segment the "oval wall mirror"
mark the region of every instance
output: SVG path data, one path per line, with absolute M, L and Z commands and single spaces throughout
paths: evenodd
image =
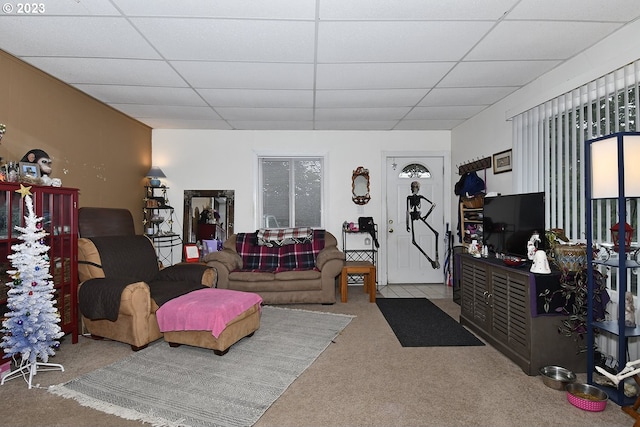
M 352 180 L 352 199 L 355 203 L 359 205 L 363 205 L 368 203 L 370 199 L 370 190 L 369 171 L 363 167 L 360 166 L 353 171 Z
M 184 200 L 183 243 L 195 243 L 199 241 L 213 239 L 224 240 L 234 233 L 234 190 L 184 190 Z

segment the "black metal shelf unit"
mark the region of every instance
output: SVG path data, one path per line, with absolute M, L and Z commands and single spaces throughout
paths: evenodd
M 146 186 L 143 211 L 144 215 L 144 226 L 145 234 L 153 241 L 159 262 L 165 265 L 173 265 L 174 248 L 181 246 L 182 242 L 181 236 L 173 231 L 174 215 L 174 208 L 169 205 L 166 194 L 168 187 L 160 187 Z
M 599 256 L 594 258 L 594 251 L 587 250 L 588 306 L 587 337 L 587 382 L 604 390 L 612 401 L 622 406 L 634 405 L 635 398 L 625 397 L 623 380 L 617 388 L 595 384 L 593 377 L 595 366 L 594 354 L 596 345 L 594 328 L 616 341 L 617 354 L 615 356 L 619 370 L 623 369 L 627 363 L 629 338 L 640 336 L 640 327 L 626 327 L 625 322 L 625 294 L 628 289 L 628 277 L 633 271 L 638 269 L 637 252 L 626 251 L 625 233 L 619 233 L 618 241 L 613 243 L 620 248 L 617 257 L 606 256 L 606 260 Z M 594 215 L 598 202 L 609 199 L 616 205 L 618 224 L 623 225 L 627 223 L 627 207 L 629 203 L 638 204 L 638 195 L 631 196 L 625 186 L 624 167 L 627 163 L 624 154 L 625 136 L 639 137 L 640 133 L 627 132 L 615 134 L 587 141 L 585 153 L 585 184 L 587 248 L 593 248 L 598 244 L 605 247 L 609 242 L 600 242 L 594 230 Z M 611 273 L 617 278 L 617 300 L 617 313 L 612 313 L 614 320 L 599 322 L 594 321 L 593 297 L 594 293 L 594 273 L 598 269 L 604 274 Z M 592 174 L 592 167 L 596 154 L 592 152 L 595 143 L 605 143 L 610 139 L 617 148 L 617 165 L 606 165 L 618 172 L 617 185 L 608 186 L 606 192 L 601 190 L 602 186 Z M 613 150 L 612 146 L 606 145 L 607 150 Z
M 350 242 L 349 236 L 362 235 L 366 239 L 370 232 L 362 231 L 353 231 L 343 226 L 342 235 L 342 247 L 347 262 L 351 261 L 370 262 L 376 266 L 376 278 L 377 276 L 378 252 L 373 238 L 369 237 L 371 243 L 364 245 L 360 245 L 353 249 L 348 249 L 353 242 Z M 363 275 L 352 275 L 350 274 L 348 278 L 348 284 L 364 284 L 364 279 Z M 376 235 L 377 235 L 378 229 L 377 224 L 374 225 Z

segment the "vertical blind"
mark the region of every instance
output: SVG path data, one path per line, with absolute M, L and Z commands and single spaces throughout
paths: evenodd
M 618 132 L 639 130 L 637 104 L 639 97 L 640 61 L 636 61 L 523 113 L 513 118 L 514 177 L 517 192 L 545 191 L 546 195 L 546 223 L 551 228 L 562 228 L 571 240 L 580 241 L 585 239 L 584 183 L 584 146 L 586 140 Z M 599 239 L 606 241 L 611 223 L 616 217 L 616 205 L 610 201 L 604 201 L 596 205 L 594 213 L 594 229 Z M 629 219 L 638 225 L 638 213 L 629 205 L 635 216 Z
M 640 68 L 640 60 L 623 67 L 521 114 L 513 118 L 513 142 L 514 176 L 517 192 L 544 191 L 546 196 L 546 223 L 549 228 L 562 228 L 571 241 L 585 241 L 586 219 L 584 193 L 584 160 L 585 141 L 598 137 L 625 131 L 638 131 L 638 111 Z M 605 199 L 593 202 L 593 236 L 595 242 L 611 242 L 610 228 L 617 220 L 617 200 Z M 605 270 L 607 286 L 612 296 L 612 306 L 607 308 L 609 313 L 617 313 L 617 292 L 619 279 L 616 269 Z M 635 240 L 638 240 L 639 216 L 636 199 L 629 199 L 626 204 L 627 220 L 636 231 Z M 606 354 L 616 354 L 616 341 L 601 334 L 598 338 L 598 347 Z M 627 282 L 628 290 L 638 297 L 640 293 L 638 285 L 638 275 L 628 270 Z M 640 340 L 631 337 L 628 350 L 632 361 L 640 357 Z

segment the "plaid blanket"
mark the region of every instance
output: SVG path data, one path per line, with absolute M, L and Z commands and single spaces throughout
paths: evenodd
M 313 229 L 307 227 L 299 228 L 265 229 L 259 229 L 257 232 L 258 245 L 273 247 L 271 246 L 282 246 L 292 244 L 303 243 L 310 242 L 313 238 Z
M 242 271 L 263 271 L 276 272 L 296 270 L 306 270 L 315 268 L 318 254 L 324 247 L 325 241 L 325 230 L 312 230 L 312 239 L 305 239 L 304 243 L 291 244 L 280 246 L 275 245 L 271 246 L 261 245 L 258 242 L 258 232 L 250 233 L 238 233 L 236 240 L 236 252 L 241 256 L 243 263 Z

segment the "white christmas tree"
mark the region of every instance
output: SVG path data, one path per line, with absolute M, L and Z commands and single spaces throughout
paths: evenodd
M 50 356 L 54 355 L 59 343 L 58 339 L 64 335 L 59 325 L 60 317 L 54 305 L 54 288 L 50 273 L 49 247 L 43 243 L 47 233 L 42 227 L 42 218 L 35 215 L 30 191 L 31 187 L 24 187 L 21 183 L 21 188 L 17 192 L 21 193 L 26 206 L 25 227 L 15 226 L 21 234 L 17 237 L 24 242 L 12 245 L 13 253 L 8 256 L 14 269 L 7 271 L 13 281 L 6 284 L 9 286 L 7 304 L 9 310 L 2 324 L 2 331 L 4 335 L 0 344 L 7 356 L 13 357 L 18 367 L 3 378 L 1 384 L 10 379 L 20 376 L 24 377 L 31 389 L 33 376 L 39 371 L 54 370 L 64 371 L 63 365 L 47 363 Z M 17 356 L 21 358 L 18 365 Z

